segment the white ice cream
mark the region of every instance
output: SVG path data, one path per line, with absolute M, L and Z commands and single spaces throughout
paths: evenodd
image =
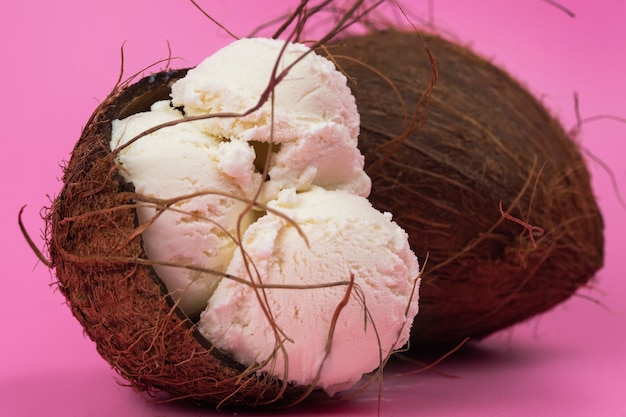
M 156 102 L 149 111 L 114 122 L 110 148 L 119 150 L 117 161 L 126 180 L 133 183 L 138 196 L 138 217 L 145 229 L 142 236 L 147 256 L 158 264 L 155 269 L 180 307 L 191 317 L 202 314 L 198 327 L 208 340 L 246 364 L 298 384 L 314 384 L 331 392 L 348 387 L 379 365 L 380 358 L 404 344 L 417 309 L 418 263 L 407 242 L 407 235 L 386 215 L 372 208 L 367 199 L 371 182 L 363 170 L 364 159 L 357 147 L 359 116 L 345 77 L 330 62 L 301 45 L 266 39 L 242 39 L 215 53 L 172 86 L 171 101 Z M 268 289 L 260 300 L 250 286 L 222 277 L 224 273 L 249 281 L 293 285 L 329 284 L 343 281 L 344 285 L 315 289 Z M 348 305 L 341 310 L 330 351 L 325 348 L 332 316 L 346 293 L 351 274 L 355 285 Z M 163 128 L 128 144 L 138 134 L 159 124 L 205 114 L 213 117 Z M 263 105 L 245 117 L 236 117 L 257 105 L 271 84 L 273 68 L 280 79 Z M 269 148 L 273 150 L 266 180 L 260 172 Z M 260 190 L 258 201 L 268 205 L 268 212 L 248 206 Z M 277 322 L 283 334 L 274 332 L 269 315 Z M 277 340 L 285 347 L 273 356 Z M 293 222 L 308 238 L 308 247 Z M 286 74 L 281 72 L 295 62 Z
M 203 129 L 208 136 L 274 144 L 281 147 L 273 157 L 269 169 L 270 180 L 265 184 L 262 201 L 270 201 L 284 188 L 294 187 L 299 190 L 305 190 L 314 184 L 329 189 L 345 189 L 365 197 L 369 194 L 371 182 L 363 170 L 364 159 L 357 147 L 360 120 L 355 101 L 343 75 L 337 71 L 331 61 L 313 53 L 303 44 L 291 44 L 283 51 L 284 41 L 254 38 L 236 41 L 205 60 L 172 87 L 172 102 L 174 106 L 183 106 L 187 115 L 200 115 L 210 113 L 242 113 L 256 106 L 271 80 L 275 68 L 277 76 L 296 60 L 301 59 L 273 89 L 274 99 L 266 101 L 260 109 L 245 117 L 213 118 L 203 122 Z
M 391 215 L 376 211 L 365 198 L 342 191 L 329 191 L 317 187 L 297 195 L 293 188 L 282 191 L 268 206 L 288 217 L 269 213 L 252 224 L 246 231 L 242 246 L 247 256 L 247 264 L 240 249 L 236 251 L 227 271 L 230 275 L 247 278 L 250 269 L 255 283 L 280 284 L 304 287 L 317 284 L 330 284 L 349 281 L 352 273 L 355 285 L 348 304 L 341 310 L 333 337 L 330 351 L 326 352 L 329 330 L 334 314 L 349 288 L 345 285 L 314 289 L 256 289 L 228 279 L 221 280 L 200 320 L 199 331 L 217 346 L 234 354 L 235 358 L 245 364 L 262 364 L 261 369 L 296 383 L 310 384 L 318 378 L 317 385 L 331 393 L 353 385 L 363 374 L 375 370 L 391 350 L 402 347 L 408 339 L 411 322 L 417 312 L 417 292 L 412 293 L 419 273 L 417 261 L 407 242 L 407 234 L 391 220 Z M 271 321 L 266 312 L 271 312 L 272 318 L 280 332 L 270 325 Z M 308 242 L 300 235 L 301 230 Z
M 235 247 L 239 216 L 246 207 L 245 201 L 235 199 L 248 197 L 260 185 L 261 177 L 251 169 L 255 157 L 254 150 L 245 143 L 220 142 L 203 134 L 195 123 L 183 123 L 162 129 L 122 149 L 117 160 L 124 169 L 122 173 L 134 186 L 136 192 L 142 196 L 164 200 L 205 192 L 205 194 L 181 200 L 155 217 L 158 209 L 152 206 L 140 206 L 137 211 L 141 222 L 153 222 L 143 233 L 144 247 L 149 258 L 154 261 L 199 265 L 208 270 L 225 272 Z M 193 317 L 200 313 L 221 276 L 177 267 L 157 265 L 155 269 L 183 310 Z M 157 102 L 150 112 L 140 113 L 113 123 L 112 149 L 125 143 L 149 127 L 183 117 L 179 112 L 171 108 L 167 102 Z M 245 230 L 256 215 L 249 212 L 243 219 L 240 229 Z

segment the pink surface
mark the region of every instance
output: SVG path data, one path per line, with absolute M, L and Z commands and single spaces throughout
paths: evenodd
M 2 275 L 4 290 L 0 294 L 0 416 L 194 416 L 219 414 L 214 411 L 172 405 L 154 406 L 119 384 L 119 378 L 98 355 L 52 284 L 55 278 L 31 253 L 17 229 L 17 212 L 26 203 L 24 221 L 36 238 L 43 224 L 38 213 L 59 190 L 60 162 L 67 157 L 93 109 L 114 85 L 120 64 L 120 45 L 125 44 L 127 75 L 167 55 L 168 41 L 174 55 L 184 57 L 173 66 L 192 66 L 229 39 L 186 1 L 144 0 L 114 0 L 95 2 L 60 0 L 52 2 L 14 2 L 0 15 L 2 62 L 2 159 L 0 176 L 5 194 L 2 206 Z M 399 375 L 417 368 L 407 363 L 394 363 L 387 371 L 383 386 L 381 416 L 626 416 L 626 269 L 623 259 L 626 242 L 625 214 L 607 173 L 595 161 L 590 163 L 593 181 L 606 222 L 606 264 L 591 288 L 544 316 L 489 338 L 477 347 L 444 361 L 437 369 L 456 376 L 452 378 L 430 373 Z M 435 23 L 510 70 L 550 107 L 568 128 L 575 124 L 573 94 L 578 91 L 583 118 L 606 113 L 626 118 L 626 23 L 626 2 L 618 0 L 562 0 L 577 16 L 572 18 L 541 0 L 510 2 L 498 1 L 434 0 Z M 579 138 L 583 146 L 612 168 L 622 193 L 626 193 L 626 124 L 604 119 L 586 124 Z M 261 22 L 275 16 L 295 1 L 205 1 L 201 4 L 230 28 L 243 36 Z M 324 408 L 290 410 L 296 415 L 377 415 L 377 396 L 374 389 L 349 402 Z M 410 7 L 418 16 L 427 16 L 427 0 L 413 1 Z M 598 299 L 602 307 L 585 298 Z

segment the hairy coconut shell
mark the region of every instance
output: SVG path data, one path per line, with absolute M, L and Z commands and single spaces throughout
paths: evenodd
M 468 49 L 432 35 L 391 31 L 347 38 L 330 50 L 339 66 L 355 81 L 351 86 L 361 117 L 360 148 L 366 156 L 366 170 L 373 180 L 371 202 L 376 208 L 393 213 L 395 220 L 409 233 L 411 246 L 422 261 L 427 258 L 420 291 L 420 310 L 412 331 L 413 347 L 455 344 L 466 338 L 480 338 L 550 309 L 569 297 L 585 284 L 603 264 L 603 221 L 590 186 L 590 176 L 578 146 L 538 100 L 506 73 Z M 431 92 L 430 87 L 436 62 L 437 79 Z
M 132 185 L 126 184 L 117 169 L 109 147 L 112 120 L 147 110 L 154 101 L 169 98 L 171 82 L 185 75 L 186 69 L 175 72 L 164 72 L 145 78 L 133 85 L 119 88 L 95 111 L 76 146 L 64 173 L 62 191 L 54 202 L 48 218 L 49 255 L 58 279 L 58 286 L 67 299 L 69 306 L 91 339 L 96 342 L 98 352 L 134 387 L 141 391 L 157 392 L 165 391 L 173 398 L 220 404 L 238 404 L 253 405 L 265 402 L 285 402 L 296 398 L 306 390 L 302 387 L 284 386 L 280 381 L 251 373 L 224 353 L 210 345 L 168 297 L 164 286 L 149 264 L 139 236 L 133 237 L 137 226 Z

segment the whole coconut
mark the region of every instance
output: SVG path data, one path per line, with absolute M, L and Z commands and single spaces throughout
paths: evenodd
M 420 291 L 420 313 L 415 320 L 412 335 L 413 349 L 436 345 L 447 347 L 468 338 L 480 338 L 548 310 L 565 300 L 586 284 L 603 263 L 603 221 L 590 185 L 590 176 L 578 146 L 538 100 L 505 72 L 469 50 L 435 35 L 412 32 L 384 31 L 345 39 L 330 50 L 339 66 L 356 81 L 351 85 L 361 117 L 360 148 L 366 156 L 366 170 L 373 182 L 370 200 L 376 208 L 393 213 L 395 221 L 409 233 L 411 246 L 422 260 L 427 258 Z

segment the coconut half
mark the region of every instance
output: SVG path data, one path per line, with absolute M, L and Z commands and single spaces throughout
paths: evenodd
M 121 176 L 109 146 L 112 120 L 147 110 L 156 101 L 169 98 L 171 83 L 185 75 L 186 69 L 150 75 L 135 84 L 117 89 L 97 109 L 85 128 L 64 171 L 62 191 L 54 202 L 48 218 L 49 255 L 59 281 L 59 286 L 74 314 L 92 340 L 96 342 L 98 352 L 136 389 L 153 393 L 163 391 L 173 399 L 182 399 L 226 405 L 292 401 L 306 391 L 306 387 L 291 386 L 268 376 L 258 375 L 232 360 L 228 354 L 215 348 L 199 334 L 194 324 L 175 306 L 164 285 L 155 273 L 143 249 L 140 235 L 135 234 L 137 223 L 132 184 L 127 184 Z

